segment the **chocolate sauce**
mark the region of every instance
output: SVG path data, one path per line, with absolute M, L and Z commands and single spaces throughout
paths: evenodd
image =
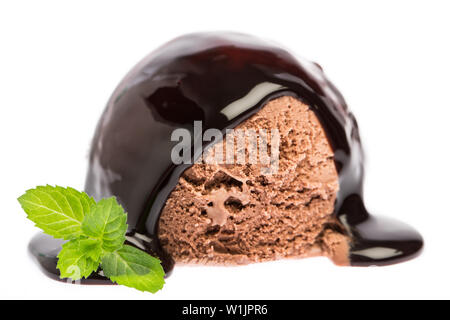
M 200 33 L 180 37 L 162 46 L 142 61 L 127 75 L 114 92 L 98 125 L 93 142 L 85 190 L 96 199 L 115 195 L 128 213 L 129 242 L 161 258 L 165 270 L 170 271 L 174 264 L 170 256 L 166 254 L 160 245 L 157 235 L 158 219 L 167 198 L 178 182 L 180 176 L 190 165 L 174 165 L 171 160 L 171 151 L 176 142 L 171 142 L 171 132 L 178 128 L 185 128 L 193 132 L 193 121 L 202 121 L 203 129 L 216 128 L 223 130 L 234 127 L 256 113 L 270 100 L 283 95 L 291 95 L 307 104 L 320 120 L 335 154 L 335 161 L 339 176 L 340 187 L 335 207 L 335 215 L 352 239 L 350 258 L 352 266 L 387 265 L 410 259 L 419 254 L 424 243 L 419 233 L 406 225 L 387 219 L 369 216 L 363 204 L 363 155 L 356 120 L 349 111 L 341 94 L 325 76 L 320 66 L 294 57 L 282 48 L 246 35 L 231 33 Z M 51 252 L 38 244 L 43 240 L 39 237 L 30 244 L 34 255 L 42 258 L 38 261 L 49 273 L 54 273 L 56 251 Z M 203 150 L 193 150 L 192 159 L 200 155 Z M 228 107 L 233 103 L 233 113 Z

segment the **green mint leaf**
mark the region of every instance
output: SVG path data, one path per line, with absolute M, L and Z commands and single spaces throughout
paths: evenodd
M 114 197 L 101 200 L 96 205 L 92 207 L 90 212 L 86 214 L 81 227 L 84 234 L 88 236 L 102 241 L 102 248 L 107 251 L 111 252 L 120 249 L 125 241 L 125 234 L 127 230 L 127 216 L 123 208 L 119 205 Z
M 73 239 L 81 235 L 81 225 L 85 215 L 89 213 L 91 206 L 96 202 L 90 197 L 84 193 L 79 192 L 74 189 L 70 188 L 55 187 L 47 185 L 38 187 L 27 191 L 18 200 L 30 220 L 31 220 L 46 233 L 56 238 L 61 238 L 67 240 Z
M 78 280 L 82 278 L 87 278 L 90 274 L 98 269 L 100 262 L 100 256 L 102 253 L 100 241 L 91 239 L 73 239 L 63 245 L 62 249 L 58 255 L 58 260 L 57 267 L 60 271 L 60 278 L 70 278 L 73 280 Z
M 96 204 L 96 201 L 86 193 L 84 192 L 77 191 L 77 190 L 70 187 L 64 188 L 58 186 L 54 187 L 58 190 L 65 190 L 77 199 L 78 199 L 82 207 L 83 212 L 83 216 L 90 212 L 91 207 Z M 77 202 L 72 205 L 77 206 Z M 38 189 L 40 188 L 39 186 Z
M 85 253 L 86 257 L 87 257 L 95 261 L 100 261 L 101 257 L 104 253 L 102 249 L 101 242 L 100 240 L 89 238 L 79 238 L 78 240 L 77 238 L 79 249 L 80 251 Z
M 126 245 L 114 252 L 109 252 L 104 255 L 101 262 L 104 274 L 114 282 L 123 285 L 137 289 L 141 291 L 146 291 L 154 293 L 161 289 L 164 284 L 164 272 L 159 260 L 136 248 Z

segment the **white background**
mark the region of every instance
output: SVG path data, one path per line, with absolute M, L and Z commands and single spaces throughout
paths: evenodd
M 14 1 L 1 1 L 0 8 L 0 169 L 0 298 L 117 298 L 158 299 L 181 298 L 237 299 L 282 298 L 292 299 L 335 298 L 450 298 L 449 184 L 450 50 L 450 7 L 447 1 L 331 1 L 232 1 L 43 1 Z M 111 92 L 129 69 L 149 52 L 172 38 L 187 32 L 231 30 L 249 33 L 279 42 L 298 54 L 321 64 L 330 78 L 342 91 L 359 122 L 367 157 L 366 196 L 369 209 L 407 222 L 420 230 L 426 241 L 425 251 L 419 258 L 407 263 L 381 268 L 339 268 L 324 258 L 275 262 L 234 268 L 204 267 L 177 267 L 161 292 L 153 296 L 120 286 L 72 286 L 48 280 L 27 255 L 27 242 L 38 231 L 25 217 L 16 200 L 25 190 L 40 184 L 56 184 L 83 189 L 89 145 L 96 123 Z

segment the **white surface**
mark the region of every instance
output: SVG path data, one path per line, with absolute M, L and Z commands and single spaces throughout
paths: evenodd
M 377 1 L 370 5 L 363 1 L 316 1 L 303 4 L 299 1 L 110 1 L 15 1 L 0 2 L 0 133 L 1 145 L 0 298 L 136 298 L 151 299 L 186 298 L 450 298 L 449 197 L 449 129 L 450 21 L 448 17 L 450 6 L 447 1 Z M 81 189 L 84 183 L 89 145 L 97 121 L 110 94 L 127 71 L 148 52 L 175 36 L 188 32 L 206 30 L 232 30 L 250 33 L 277 41 L 300 55 L 319 62 L 344 95 L 359 122 L 367 156 L 366 195 L 369 209 L 404 221 L 420 229 L 427 246 L 421 257 L 408 263 L 382 268 L 338 268 L 323 258 L 268 263 L 237 268 L 177 267 L 162 292 L 152 295 L 121 287 L 70 286 L 47 279 L 29 259 L 26 249 L 28 241 L 37 231 L 26 218 L 15 199 L 28 188 L 41 184 L 69 185 Z

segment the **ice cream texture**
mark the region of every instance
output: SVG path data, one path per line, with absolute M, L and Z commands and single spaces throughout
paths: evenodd
M 290 96 L 284 96 L 269 102 L 256 114 L 236 127 L 245 131 L 277 128 L 280 132 L 279 170 L 274 174 L 265 174 L 261 169 L 262 164 L 211 164 L 207 159 L 194 165 L 183 173 L 179 182 L 169 197 L 160 217 L 158 235 L 165 250 L 179 263 L 243 264 L 292 257 L 323 255 L 330 257 L 336 264 L 344 265 L 349 264 L 349 237 L 345 235 L 344 229 L 333 214 L 339 184 L 331 147 L 317 118 L 307 105 Z M 226 152 L 227 141 L 236 137 L 227 135 L 211 152 L 215 150 Z

